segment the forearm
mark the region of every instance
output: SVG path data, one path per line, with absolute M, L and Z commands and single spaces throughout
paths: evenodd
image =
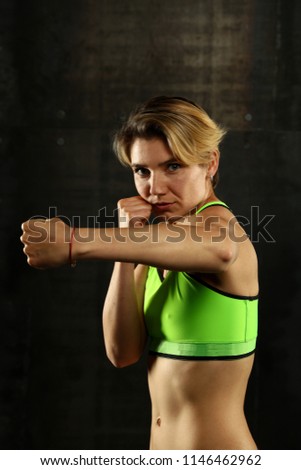
M 215 272 L 224 270 L 235 256 L 235 247 L 227 235 L 219 230 L 207 232 L 202 226 L 194 226 L 188 225 L 176 226 L 165 224 L 149 225 L 140 228 L 78 229 L 74 240 L 73 253 L 74 258 L 80 260 L 90 259 L 113 260 L 123 262 L 151 265 L 169 270 Z
M 117 262 L 115 264 L 111 280 L 103 309 L 103 328 L 106 351 L 110 360 L 115 366 L 120 367 L 132 364 L 138 360 L 143 352 L 146 340 L 146 335 L 141 304 L 138 299 L 135 285 L 134 272 L 134 265 L 130 263 L 121 263 Z

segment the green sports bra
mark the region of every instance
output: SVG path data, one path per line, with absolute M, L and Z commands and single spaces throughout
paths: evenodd
M 150 339 L 149 353 L 179 359 L 233 359 L 243 357 L 253 353 L 256 347 L 258 306 L 258 296 L 248 297 L 229 294 L 215 288 L 185 272 L 168 271 L 165 279 L 161 279 L 158 269 L 150 266 L 146 283 L 144 306 L 145 321 Z M 197 213 L 212 205 L 222 205 L 228 207 L 223 202 L 215 201 L 203 206 Z

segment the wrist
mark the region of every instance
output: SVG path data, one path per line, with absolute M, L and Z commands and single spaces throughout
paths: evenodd
M 71 257 L 68 258 L 74 262 L 79 261 L 82 259 L 93 259 L 93 246 L 95 246 L 96 230 L 92 228 L 75 228 L 71 234 L 73 235 L 72 240 L 70 238 L 71 245 L 70 243 L 71 249 Z

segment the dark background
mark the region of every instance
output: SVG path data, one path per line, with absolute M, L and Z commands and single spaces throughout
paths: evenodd
M 221 178 L 218 193 L 243 220 L 259 255 L 261 292 L 258 353 L 246 400 L 246 414 L 257 443 L 260 449 L 300 449 L 301 392 L 300 299 L 300 90 L 301 3 L 297 0 L 58 0 L 0 0 L 0 147 L 1 207 L 0 246 L 1 250 L 0 383 L 0 448 L 5 449 L 146 449 L 148 445 L 149 410 L 145 361 L 120 371 L 110 365 L 104 353 L 101 326 L 101 311 L 112 267 L 111 263 L 85 262 L 73 270 L 68 267 L 50 271 L 37 271 L 27 266 L 19 240 L 21 222 L 34 215 L 59 214 L 75 218 L 82 225 L 90 225 L 104 206 L 110 216 L 118 199 L 134 194 L 130 173 L 117 162 L 111 149 L 112 135 L 134 105 L 157 94 L 180 95 L 197 101 L 217 120 L 230 128 L 222 147 Z

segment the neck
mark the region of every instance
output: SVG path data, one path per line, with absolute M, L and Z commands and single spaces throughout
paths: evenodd
M 202 207 L 206 204 L 210 202 L 217 201 L 219 201 L 219 199 L 215 194 L 212 188 L 211 189 L 210 194 L 203 200 L 199 202 L 199 204 L 191 211 L 191 215 L 194 214 Z

